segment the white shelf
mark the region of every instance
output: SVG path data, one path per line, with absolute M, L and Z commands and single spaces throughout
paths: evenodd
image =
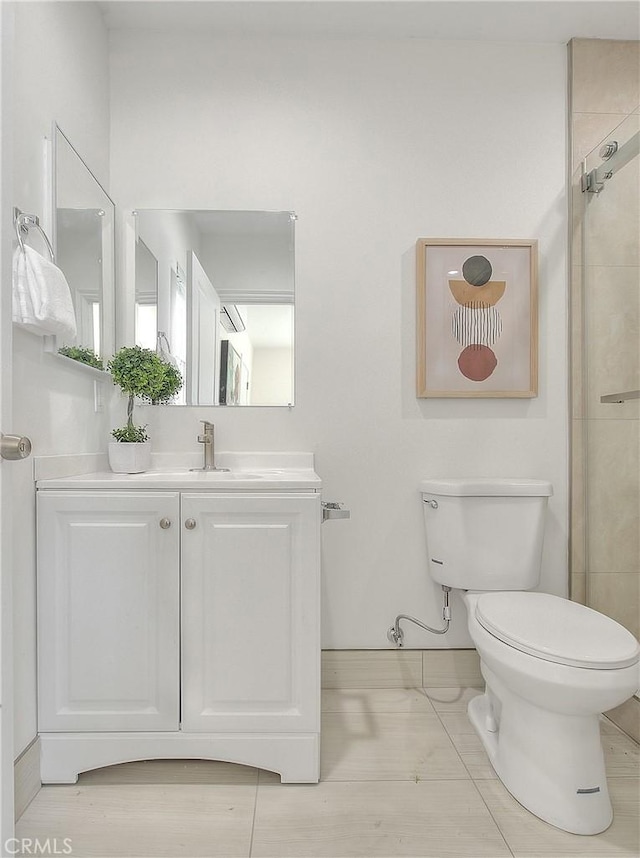
M 51 356 L 59 360 L 64 361 L 68 368 L 74 367 L 73 368 L 99 381 L 112 381 L 111 374 L 107 371 L 98 369 L 82 362 L 68 357 L 57 352 L 49 352 Z

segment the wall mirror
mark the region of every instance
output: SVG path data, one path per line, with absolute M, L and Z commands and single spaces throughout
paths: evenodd
M 52 140 L 53 186 L 53 240 L 57 264 L 64 273 L 70 287 L 76 316 L 77 332 L 75 342 L 56 342 L 57 347 L 76 346 L 90 350 L 103 360 L 109 359 L 114 349 L 115 248 L 114 241 L 115 205 L 61 129 L 54 124 Z
M 135 214 L 135 344 L 156 350 L 180 369 L 186 384 L 173 404 L 235 406 L 289 406 L 294 400 L 294 215 L 290 212 L 136 209 Z

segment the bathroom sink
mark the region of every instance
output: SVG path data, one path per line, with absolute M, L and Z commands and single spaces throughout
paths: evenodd
M 270 475 L 265 472 L 261 473 L 242 471 L 216 471 L 194 470 L 186 468 L 150 471 L 136 475 L 139 479 L 154 480 L 162 480 L 167 478 L 180 477 L 187 477 L 191 480 L 221 481 L 246 480 L 255 480 L 264 479 Z
M 313 467 L 313 454 L 297 452 L 277 453 L 232 453 L 223 451 L 216 455 L 216 465 L 221 468 L 225 467 L 231 470 L 208 471 L 200 470 L 202 456 L 197 454 L 171 453 L 152 454 L 152 470 L 137 474 L 119 474 L 109 471 L 99 471 L 74 475 L 38 479 L 38 488 L 95 490 L 104 489 L 160 491 L 159 490 L 209 492 L 241 491 L 245 492 L 255 490 L 260 492 L 296 490 L 319 490 L 321 482 Z
M 266 475 L 263 473 L 256 473 L 241 471 L 196 471 L 190 472 L 199 478 L 207 480 L 219 480 L 223 481 L 230 480 L 249 480 L 264 479 Z

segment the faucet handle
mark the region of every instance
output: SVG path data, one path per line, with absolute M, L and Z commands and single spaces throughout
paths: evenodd
M 199 434 L 196 439 L 201 443 L 211 445 L 213 444 L 214 430 L 214 424 L 210 422 L 205 420 L 200 421 L 203 425 L 203 434 Z

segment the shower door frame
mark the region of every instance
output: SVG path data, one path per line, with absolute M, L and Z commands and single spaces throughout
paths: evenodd
M 589 221 L 590 206 L 599 204 L 598 195 L 613 193 L 617 183 L 608 184 L 618 172 L 640 155 L 640 116 L 631 113 L 605 137 L 581 162 L 579 181 L 574 173 L 574 226 L 579 223 L 580 252 L 579 259 L 575 259 L 573 296 L 579 306 L 573 306 L 574 328 L 573 359 L 579 361 L 581 377 L 577 390 L 573 391 L 574 418 L 577 410 L 580 416 L 578 432 L 574 432 L 572 447 L 572 470 L 574 521 L 579 521 L 582 513 L 582 531 L 572 526 L 572 572 L 582 564 L 584 587 L 582 595 L 584 603 L 605 613 L 593 591 L 593 574 L 592 551 L 595 525 L 592 500 L 590 494 L 593 490 L 592 456 L 593 452 L 593 423 L 598 419 L 617 419 L 618 415 L 607 414 L 606 409 L 624 407 L 624 420 L 634 421 L 625 428 L 638 424 L 633 401 L 640 398 L 640 392 L 626 379 L 617 384 L 611 381 L 607 390 L 594 390 L 591 375 L 593 342 L 590 338 L 594 325 L 589 303 L 592 291 L 590 278 L 594 276 L 593 268 L 621 266 L 638 267 L 632 263 L 594 262 L 591 256 Z M 572 589 L 572 597 L 581 600 L 579 594 Z M 579 189 L 580 200 L 576 199 L 576 183 Z M 593 166 L 595 152 L 600 162 Z M 612 144 L 615 138 L 623 139 L 621 143 Z M 639 570 L 625 574 L 640 574 Z

